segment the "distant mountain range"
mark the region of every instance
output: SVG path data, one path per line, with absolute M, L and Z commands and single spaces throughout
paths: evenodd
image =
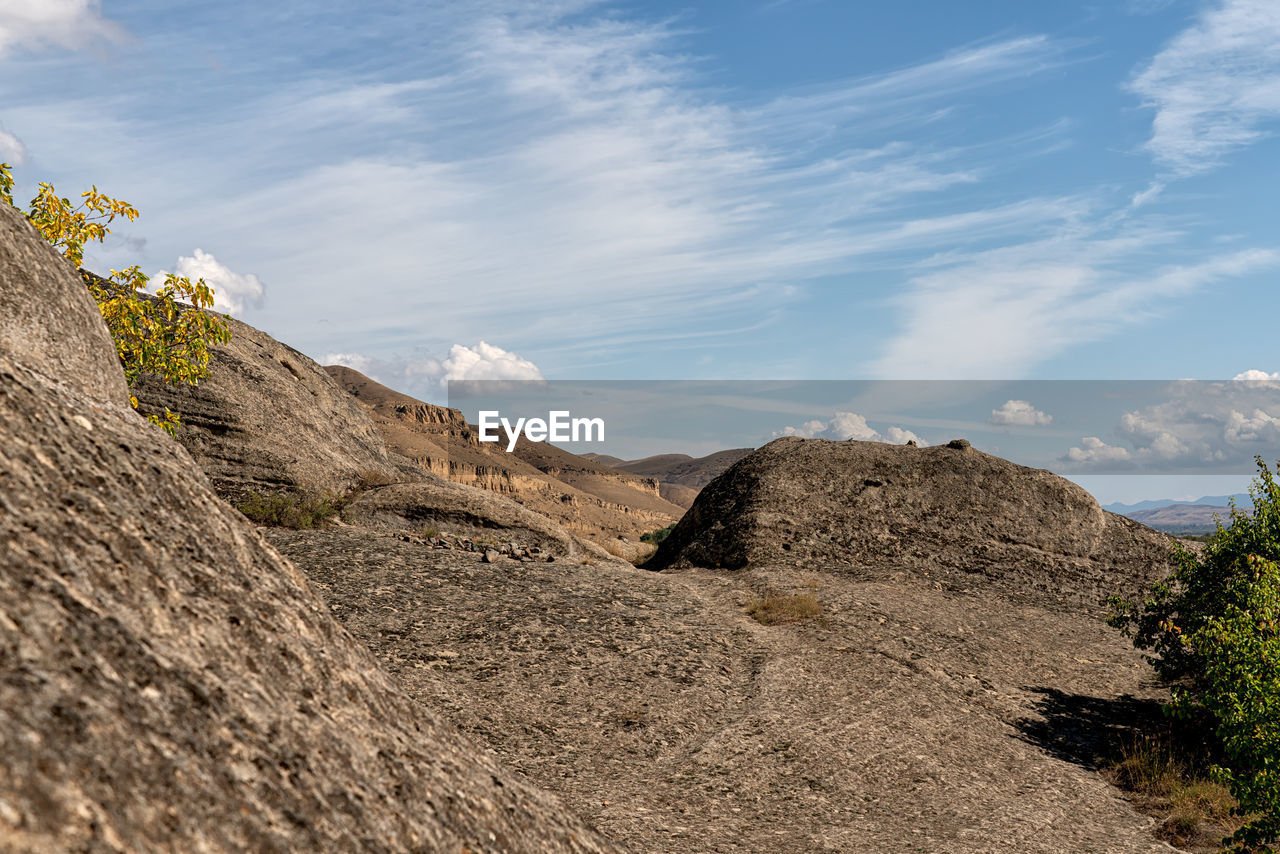
M 1145 501 L 1130 505 L 1116 503 L 1103 507 L 1154 529 L 1173 534 L 1199 534 L 1210 533 L 1216 530 L 1218 519 L 1226 525 L 1230 524 L 1230 499 L 1235 498 L 1238 509 L 1249 510 L 1252 506 L 1252 498 L 1246 494 L 1206 496 L 1195 501 L 1183 502 L 1167 499 Z
M 1230 499 L 1234 498 L 1239 506 L 1243 508 L 1252 506 L 1252 498 L 1246 493 L 1231 495 L 1205 496 L 1193 501 L 1170 499 L 1145 500 L 1132 504 L 1127 504 L 1119 502 L 1103 505 L 1103 509 L 1126 516 L 1134 512 L 1150 510 L 1177 505 L 1188 505 L 1192 506 L 1207 505 L 1223 508 L 1228 507 Z

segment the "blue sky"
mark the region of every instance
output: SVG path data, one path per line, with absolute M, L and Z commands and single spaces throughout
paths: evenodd
M 722 2 L 422 2 L 71 0 L 0 0 L 0 157 L 14 164 L 22 193 L 46 179 L 66 193 L 96 185 L 137 205 L 144 215 L 87 260 L 100 269 L 130 265 L 206 276 L 234 313 L 321 361 L 343 360 L 419 397 L 442 398 L 442 380 L 459 378 L 880 379 L 1228 379 L 1246 370 L 1277 371 L 1274 323 L 1280 312 L 1280 224 L 1276 200 L 1280 118 L 1280 0 L 1118 0 L 1109 3 L 728 1 Z

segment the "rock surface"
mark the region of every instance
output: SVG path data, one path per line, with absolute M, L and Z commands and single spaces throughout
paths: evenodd
M 122 383 L 105 382 L 116 360 L 86 291 L 69 268 L 44 267 L 31 277 L 7 277 L 40 253 L 36 233 L 6 223 L 0 238 L 0 295 L 34 304 L 68 307 L 61 321 L 38 347 L 13 351 L 24 339 L 7 336 L 0 347 L 0 757 L 0 850 L 137 852 L 292 851 L 614 851 L 551 797 L 529 787 L 425 707 L 410 700 L 334 620 L 300 574 L 214 493 L 188 453 L 121 403 Z
M 212 349 L 208 377 L 195 387 L 172 387 L 154 379 L 144 379 L 135 390 L 142 410 L 163 412 L 165 406 L 180 414 L 183 423 L 177 438 L 205 470 L 218 493 L 234 501 L 249 492 L 301 491 L 311 493 L 340 493 L 365 477 L 394 480 L 418 477 L 418 468 L 390 453 L 367 412 L 311 359 L 247 324 L 229 318 L 232 341 Z
M 963 594 L 904 573 L 863 580 L 850 573 L 787 569 L 649 572 L 615 564 L 587 566 L 575 561 L 482 563 L 482 555 L 353 530 L 270 531 L 265 534 L 314 582 L 335 614 L 425 705 L 436 708 L 607 834 L 645 852 L 756 852 L 881 854 L 885 852 L 1154 854 L 1174 850 L 1154 837 L 1155 822 L 1131 808 L 1096 770 L 1109 740 L 1121 740 L 1139 698 L 1157 696 L 1142 656 L 1120 635 L 1089 615 L 1014 601 L 988 589 Z M 746 611 L 768 589 L 814 595 L 823 607 L 821 620 L 793 625 L 761 626 Z
M 119 364 L 102 359 L 103 352 L 114 352 L 110 336 L 93 301 L 84 297 L 83 285 L 78 292 L 64 288 L 68 277 L 74 281 L 75 273 L 66 260 L 36 234 L 23 215 L 10 205 L 0 203 L 0 328 L 0 353 L 10 354 L 33 366 L 39 366 L 47 375 L 81 393 L 123 405 L 128 402 L 128 392 Z M 62 281 L 64 287 L 48 287 L 50 281 Z
M 731 568 L 772 565 L 909 571 L 964 589 L 978 584 L 1030 596 L 1044 602 L 1072 602 L 1092 608 L 1111 593 L 1133 593 L 1170 569 L 1170 538 L 1102 509 L 1084 489 L 1049 472 L 1024 467 L 961 444 L 924 448 L 877 443 L 787 437 L 772 442 L 741 460 L 706 487 L 648 565 L 652 568 L 697 566 Z
M 342 513 L 347 521 L 377 529 L 420 531 L 431 527 L 449 537 L 467 537 L 478 543 L 518 539 L 524 547 L 536 546 L 548 554 L 609 562 L 617 560 L 595 544 L 576 537 L 551 520 L 508 499 L 485 490 L 451 482 L 426 474 L 420 483 L 396 484 L 365 490 Z

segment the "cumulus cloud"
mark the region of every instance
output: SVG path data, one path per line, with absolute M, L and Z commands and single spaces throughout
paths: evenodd
M 481 340 L 476 346 L 453 345 L 447 358 L 442 360 L 425 355 L 408 358 L 379 359 L 357 352 L 330 352 L 322 358 L 323 363 L 347 366 L 377 381 L 395 389 L 425 399 L 438 399 L 446 393 L 448 382 L 489 381 L 540 381 L 544 379 L 540 370 L 532 361 Z
M 450 355 L 442 364 L 444 381 L 525 380 L 543 380 L 542 374 L 534 363 L 515 354 L 481 341 L 474 348 L 456 344 L 451 347 Z
M 235 316 L 241 316 L 247 307 L 261 308 L 265 294 L 265 286 L 255 275 L 236 273 L 218 261 L 215 256 L 196 247 L 193 256 L 180 256 L 176 265 L 176 275 L 190 278 L 193 282 L 201 278 L 214 290 L 214 309 Z M 159 284 L 168 271 L 160 271 L 154 278 Z
M 1053 420 L 1052 416 L 1035 408 L 1030 402 L 1023 400 L 1008 400 L 998 409 L 992 410 L 989 423 L 998 425 L 1017 426 L 1045 426 L 1051 424 Z
M 1085 439 L 1080 448 L 1072 448 L 1061 460 L 1078 463 L 1101 464 L 1129 461 L 1150 471 L 1225 469 L 1248 470 L 1256 454 L 1268 459 L 1280 453 L 1280 382 L 1274 382 L 1273 375 L 1260 371 L 1247 371 L 1238 376 L 1242 381 L 1215 382 L 1181 381 L 1168 385 L 1169 399 L 1121 414 L 1115 429 L 1126 446 L 1108 446 L 1095 439 Z
M 1280 117 L 1280 9 L 1274 0 L 1226 0 L 1208 5 L 1193 25 L 1177 35 L 1132 81 L 1129 87 L 1156 111 L 1152 135 L 1145 147 L 1157 160 L 1179 175 L 1200 172 L 1216 166 L 1224 156 L 1267 135 L 1266 125 Z
M 797 436 L 803 438 L 825 438 L 837 440 L 847 440 L 874 441 L 895 444 L 904 444 L 909 441 L 914 441 L 921 446 L 928 444 L 911 431 L 895 426 L 890 426 L 882 433 L 871 427 L 867 422 L 864 416 L 849 412 L 836 412 L 832 418 L 826 421 L 816 419 L 805 422 L 798 427 L 788 426 L 774 434 L 776 436 Z
M 1255 369 L 1250 369 L 1235 375 L 1232 379 L 1235 381 L 1252 381 L 1257 382 L 1280 381 L 1280 372 L 1272 373 L 1268 373 L 1264 371 Z
M 50 46 L 72 49 L 80 49 L 105 40 L 116 42 L 122 41 L 126 35 L 121 26 L 101 16 L 99 0 L 0 0 L 0 58 L 16 47 L 34 49 Z
M 1079 463 L 1106 463 L 1129 460 L 1130 452 L 1124 447 L 1109 445 L 1097 437 L 1083 437 L 1080 446 L 1069 448 L 1063 460 Z

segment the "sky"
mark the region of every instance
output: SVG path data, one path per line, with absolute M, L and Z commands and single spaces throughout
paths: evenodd
M 219 293 L 219 306 L 322 362 L 345 362 L 422 399 L 443 400 L 447 381 L 463 379 L 629 379 L 1228 380 L 1249 371 L 1279 372 L 1273 330 L 1280 308 L 1280 226 L 1276 199 L 1280 120 L 1280 0 L 1114 0 L 1110 2 L 723 0 L 712 2 L 282 0 L 267 4 L 237 0 L 0 0 L 0 158 L 13 164 L 20 199 L 46 180 L 68 195 L 93 186 L 133 203 L 143 214 L 88 254 L 86 266 L 203 276 Z

